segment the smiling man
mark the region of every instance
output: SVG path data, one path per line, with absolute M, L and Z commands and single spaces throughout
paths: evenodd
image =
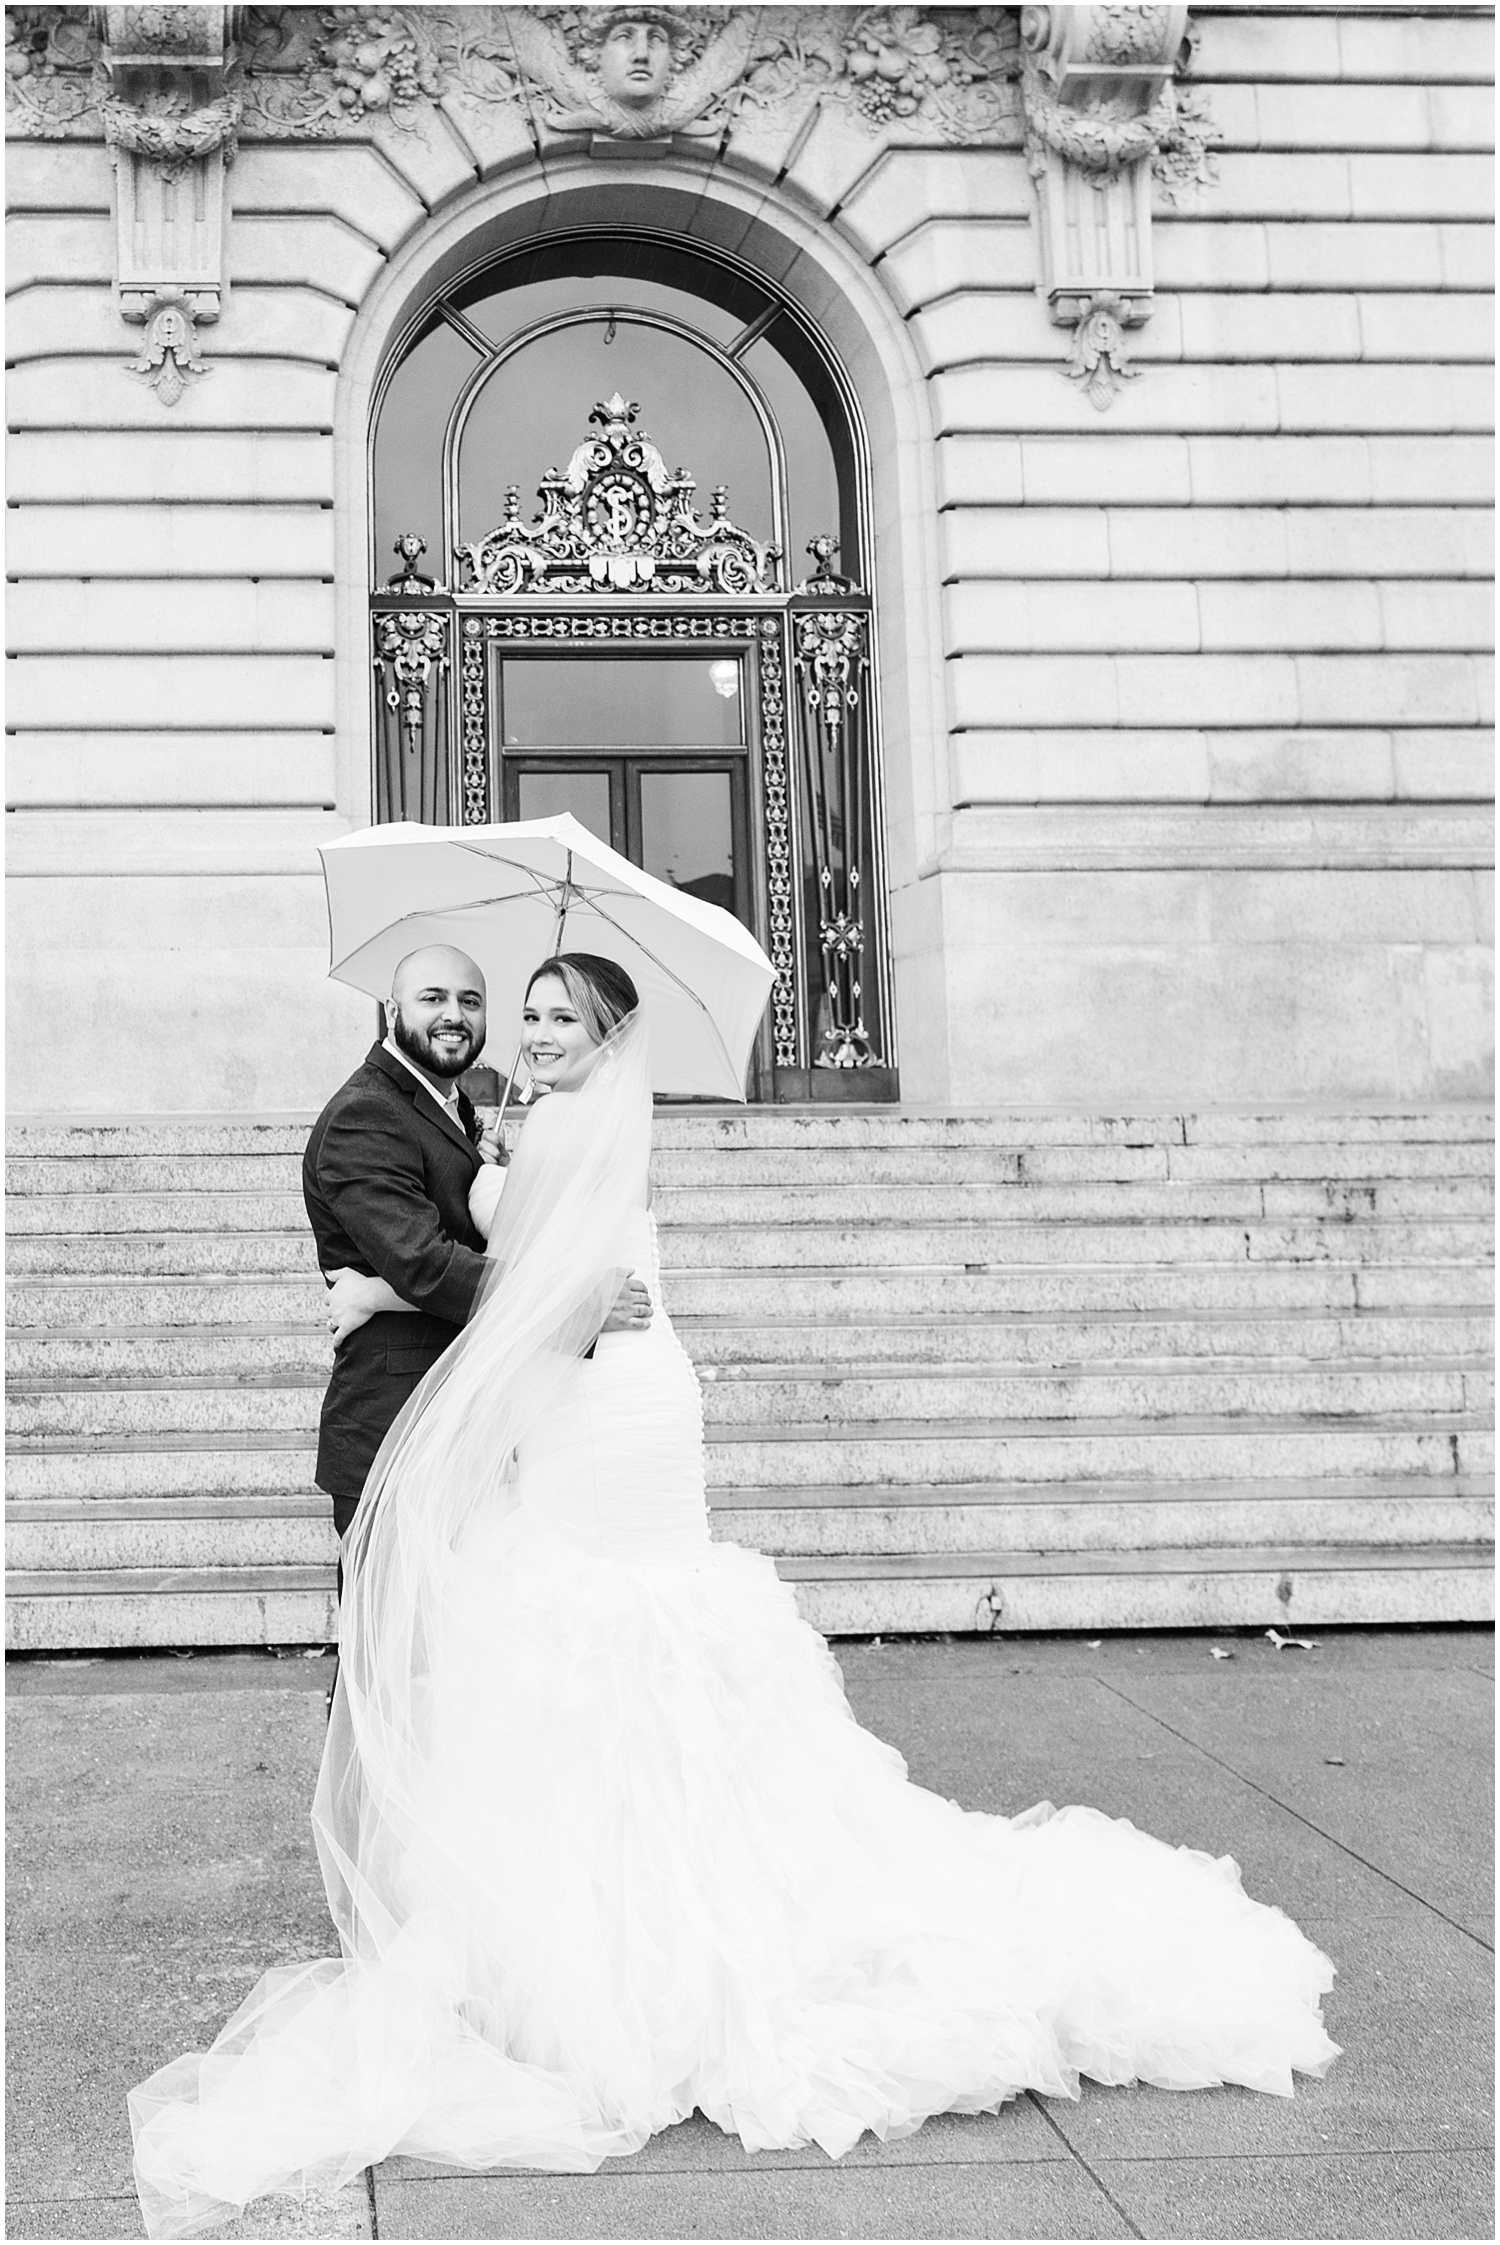
M 467 1322 L 486 1270 L 484 1241 L 469 1216 L 469 1189 L 481 1164 L 477 1117 L 456 1079 L 479 1059 L 487 1032 L 484 976 L 473 960 L 449 947 L 430 947 L 407 956 L 397 967 L 387 1008 L 387 1036 L 327 1104 L 311 1133 L 303 1163 L 304 1199 L 324 1273 L 347 1268 L 384 1279 L 413 1312 L 374 1314 L 338 1345 L 320 1420 L 316 1481 L 332 1497 L 337 1533 L 346 1532 L 375 1453 L 403 1403 Z

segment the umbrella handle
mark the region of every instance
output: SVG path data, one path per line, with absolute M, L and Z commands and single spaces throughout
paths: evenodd
M 520 1062 L 522 1049 L 519 1040 L 516 1051 L 500 1102 L 500 1114 L 502 1119 L 510 1100 L 510 1096 Z

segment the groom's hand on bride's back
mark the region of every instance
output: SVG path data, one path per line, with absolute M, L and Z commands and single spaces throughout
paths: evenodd
M 644 1330 L 651 1323 L 652 1307 L 650 1294 L 643 1282 L 633 1277 L 627 1280 L 601 1328 L 603 1333 Z

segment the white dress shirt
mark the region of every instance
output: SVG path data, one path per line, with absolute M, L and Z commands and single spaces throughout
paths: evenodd
M 416 1067 L 388 1033 L 383 1042 L 383 1049 L 409 1071 L 420 1086 L 446 1116 L 466 1136 L 458 1107 L 459 1091 L 457 1080 L 453 1081 L 451 1092 L 447 1095 L 440 1094 L 422 1071 Z

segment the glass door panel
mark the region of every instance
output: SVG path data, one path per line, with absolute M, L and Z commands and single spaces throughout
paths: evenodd
M 573 657 L 562 659 L 508 659 L 497 665 L 501 739 L 504 749 L 543 747 L 621 748 L 679 746 L 714 749 L 744 744 L 742 667 L 738 659 Z
M 639 770 L 639 861 L 645 870 L 681 890 L 734 913 L 740 910 L 734 791 L 729 771 Z
M 607 845 L 624 848 L 623 817 L 613 815 L 624 808 L 615 801 L 620 791 L 609 770 L 588 770 L 568 765 L 549 767 L 543 770 L 519 769 L 512 774 L 515 788 L 514 806 L 508 806 L 506 816 L 529 821 L 569 813 Z

